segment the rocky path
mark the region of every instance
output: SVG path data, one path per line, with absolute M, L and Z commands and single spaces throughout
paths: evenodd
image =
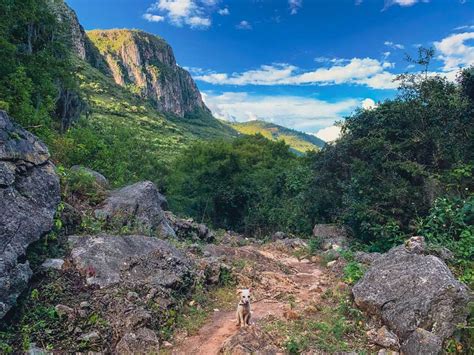
M 252 327 L 263 324 L 268 317 L 273 318 L 290 319 L 294 311 L 303 309 L 323 292 L 327 278 L 320 266 L 305 259 L 300 261 L 295 257 L 277 250 L 270 248 L 261 249 L 257 247 L 251 247 L 260 254 L 265 263 L 272 263 L 279 266 L 280 271 L 262 271 L 258 276 L 260 283 L 255 287 L 254 298 L 252 305 Z M 216 311 L 203 327 L 199 330 L 198 334 L 186 338 L 172 350 L 172 354 L 198 354 L 205 355 L 218 354 L 227 340 L 239 333 L 240 329 L 236 325 L 235 311 Z M 290 308 L 288 300 L 291 300 L 292 307 Z

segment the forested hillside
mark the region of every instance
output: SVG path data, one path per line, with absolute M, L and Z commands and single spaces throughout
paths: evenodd
M 282 140 L 292 148 L 295 152 L 302 153 L 313 150 L 317 150 L 321 148 L 325 145 L 325 142 L 315 136 L 294 130 L 271 123 L 263 121 L 248 121 L 250 122 L 232 123 L 232 127 L 239 132 L 248 135 L 260 134 L 268 139 L 276 141 Z

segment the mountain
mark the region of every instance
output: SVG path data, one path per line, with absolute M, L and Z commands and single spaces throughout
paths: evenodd
M 114 186 L 141 179 L 146 179 L 161 183 L 164 172 L 177 155 L 194 141 L 237 136 L 237 132 L 227 125 L 214 118 L 203 102 L 199 90 L 188 72 L 178 66 L 171 47 L 159 37 L 138 30 L 97 30 L 86 32 L 80 23 L 74 11 L 62 0 L 48 0 L 57 18 L 65 29 L 68 45 L 73 54 L 74 71 L 80 97 L 85 102 L 82 117 L 68 130 L 67 135 L 48 143 L 55 161 L 66 166 L 77 164 L 87 165 L 109 176 Z
M 177 65 L 172 48 L 162 38 L 137 30 L 115 29 L 113 30 L 96 30 L 87 32 L 87 36 L 98 49 L 106 61 L 114 79 L 117 84 L 127 88 L 132 92 L 150 100 L 158 110 L 175 114 L 180 117 L 198 110 L 208 110 L 203 101 L 196 85 L 188 72 Z
M 256 120 L 240 123 L 232 123 L 231 127 L 242 134 L 253 135 L 258 133 L 269 139 L 274 141 L 283 140 L 295 151 L 302 153 L 312 150 L 317 150 L 321 148 L 325 145 L 324 141 L 312 135 L 271 123 L 263 121 Z

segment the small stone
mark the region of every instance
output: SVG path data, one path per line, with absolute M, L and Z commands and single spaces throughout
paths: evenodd
M 89 308 L 90 307 L 90 303 L 86 301 L 84 301 L 80 303 L 80 308 L 85 309 L 85 308 Z
M 173 344 L 167 341 L 164 341 L 162 344 L 163 347 L 166 348 L 172 348 L 173 346 Z
M 329 268 L 330 267 L 334 266 L 336 264 L 337 260 L 333 260 L 333 261 L 328 262 L 326 266 Z
M 397 351 L 400 347 L 400 345 L 398 337 L 385 326 L 383 326 L 376 331 L 372 330 L 367 333 L 369 340 L 373 343 L 381 346 L 385 348 L 389 348 Z
M 133 301 L 139 299 L 139 295 L 136 292 L 130 291 L 127 294 L 127 299 L 131 301 Z
M 85 334 L 80 337 L 80 340 L 93 342 L 94 341 L 100 339 L 100 336 L 98 332 L 96 331 L 92 331 L 92 332 Z
M 215 312 L 219 312 L 220 310 L 216 308 L 217 309 L 212 310 Z
M 69 316 L 73 314 L 74 312 L 74 310 L 70 307 L 69 307 L 65 305 L 59 304 L 55 306 L 56 313 L 61 317 L 66 315 Z
M 64 263 L 64 260 L 62 259 L 46 259 L 41 266 L 44 269 L 50 269 L 61 270 Z

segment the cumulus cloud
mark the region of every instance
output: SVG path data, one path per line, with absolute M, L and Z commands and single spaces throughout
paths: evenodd
M 252 29 L 252 25 L 247 21 L 246 20 L 242 20 L 239 24 L 236 25 L 236 28 L 240 30 L 250 30 Z
M 303 0 L 288 0 L 289 8 L 290 6 L 290 11 L 291 15 L 296 15 L 298 12 L 302 7 Z
M 420 2 L 423 3 L 427 3 L 431 1 L 429 0 L 385 0 L 385 6 L 386 8 L 390 6 L 397 5 L 401 6 L 402 7 L 407 7 L 415 5 L 415 4 Z
M 370 110 L 376 107 L 377 106 L 374 100 L 370 98 L 367 98 L 362 101 L 362 108 L 366 110 Z
M 384 45 L 389 47 L 393 49 L 403 49 L 405 48 L 404 45 L 395 43 L 391 41 L 386 41 L 385 40 Z
M 210 13 L 215 10 L 216 5 L 219 0 L 158 0 L 152 4 L 143 16 L 146 20 L 154 22 L 162 21 L 166 19 L 169 23 L 175 26 L 181 27 L 185 25 L 195 29 L 205 29 L 211 26 L 212 22 L 210 18 Z M 158 21 L 152 19 L 157 19 L 161 17 L 163 19 Z
M 144 19 L 150 22 L 161 22 L 165 20 L 165 18 L 163 16 L 155 15 L 148 13 L 147 13 L 143 15 L 143 17 Z
M 219 15 L 224 16 L 226 16 L 230 14 L 230 12 L 228 8 L 222 8 L 224 9 L 220 9 L 217 11 Z
M 341 127 L 333 125 L 328 127 L 321 129 L 317 132 L 314 135 L 319 138 L 326 142 L 330 142 L 334 141 L 340 137 L 341 133 Z
M 467 42 L 474 39 L 474 32 L 464 32 L 451 35 L 438 42 L 433 43 L 440 54 L 438 58 L 444 62 L 443 71 L 452 71 L 464 66 L 473 65 L 474 63 L 474 46 L 468 44 Z
M 394 66 L 390 63 L 368 58 L 354 58 L 343 62 L 339 61 L 333 65 L 304 71 L 293 65 L 285 63 L 276 63 L 269 65 L 262 65 L 260 68 L 239 73 L 213 73 L 213 72 L 195 76 L 194 79 L 213 84 L 242 85 L 300 85 L 315 84 L 319 85 L 352 84 L 365 85 L 373 88 L 382 89 L 393 89 L 397 87 L 397 84 L 393 82 L 396 76 L 386 71 L 386 69 Z
M 296 96 L 279 96 L 257 95 L 245 92 L 226 92 L 219 94 L 215 94 L 211 92 L 204 92 L 203 96 L 207 106 L 211 109 L 215 117 L 231 121 L 243 122 L 257 119 L 271 122 L 292 128 L 308 132 L 315 132 L 322 128 L 333 125 L 335 121 L 339 120 L 360 105 L 360 101 L 356 99 L 347 99 L 336 102 L 329 102 L 312 98 Z

